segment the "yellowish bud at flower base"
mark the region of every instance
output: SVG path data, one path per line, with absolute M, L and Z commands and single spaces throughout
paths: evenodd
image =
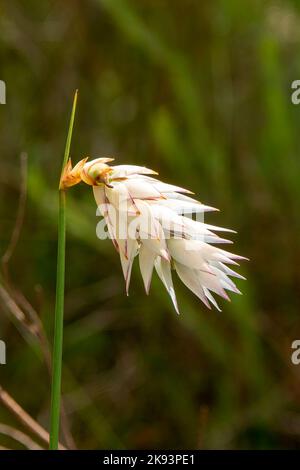
M 107 164 L 99 162 L 95 162 L 97 163 L 83 165 L 84 166 L 81 172 L 81 178 L 85 183 L 93 186 L 97 186 L 103 184 L 108 184 L 108 180 L 109 174 L 113 171 Z
M 98 186 L 102 184 L 108 185 L 109 174 L 110 174 L 112 170 L 106 163 L 115 160 L 112 158 L 99 158 L 87 164 L 88 157 L 78 162 L 74 168 L 72 168 L 71 158 L 68 162 L 66 166 L 63 171 L 60 183 L 60 189 L 63 190 L 75 185 L 82 181 L 89 185 L 94 186 Z

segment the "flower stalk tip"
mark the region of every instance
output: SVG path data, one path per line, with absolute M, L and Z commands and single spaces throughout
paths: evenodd
M 57 265 L 56 290 L 55 313 L 54 336 L 52 359 L 53 368 L 52 373 L 51 396 L 50 419 L 50 436 L 49 449 L 54 450 L 58 449 L 60 421 L 61 386 L 62 364 L 63 338 L 64 302 L 65 276 L 65 253 L 66 231 L 66 194 L 65 190 L 71 182 L 70 174 L 72 173 L 72 165 L 69 156 L 75 116 L 78 92 L 76 91 L 74 97 L 67 136 L 60 180 L 59 185 L 59 200 L 58 223 L 58 242 Z

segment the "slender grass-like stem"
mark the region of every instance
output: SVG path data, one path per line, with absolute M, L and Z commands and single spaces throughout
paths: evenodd
M 50 441 L 49 448 L 56 451 L 58 447 L 60 420 L 61 382 L 62 368 L 63 329 L 64 307 L 65 264 L 66 221 L 66 191 L 59 186 L 59 204 L 58 227 L 58 242 L 57 265 L 56 293 L 55 316 L 53 354 L 53 362 L 51 400 L 50 425 Z M 68 131 L 62 168 L 62 173 L 64 169 L 69 157 L 77 100 L 77 90 L 75 93 Z

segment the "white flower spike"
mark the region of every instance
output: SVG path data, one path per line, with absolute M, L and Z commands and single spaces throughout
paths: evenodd
M 220 310 L 212 294 L 217 294 L 225 299 L 230 300 L 225 290 L 241 294 L 230 277 L 245 278 L 229 268 L 227 264 L 238 265 L 237 260 L 248 259 L 213 246 L 219 243 L 232 243 L 214 233 L 217 231 L 234 232 L 230 230 L 205 224 L 203 218 L 205 212 L 217 209 L 204 205 L 190 197 L 191 192 L 183 188 L 164 183 L 155 178 L 156 172 L 144 167 L 132 165 L 108 166 L 113 158 L 99 158 L 88 162 L 86 157 L 72 169 L 72 163 L 68 162 L 61 181 L 61 188 L 65 189 L 82 181 L 93 187 L 94 196 L 101 215 L 104 217 L 108 232 L 119 254 L 128 293 L 133 262 L 135 257 L 139 255 L 139 264 L 146 292 L 148 295 L 154 268 L 167 290 L 177 313 L 179 312 L 170 270 L 175 269 L 182 282 L 210 309 L 210 303 Z M 196 213 L 196 220 L 190 217 Z

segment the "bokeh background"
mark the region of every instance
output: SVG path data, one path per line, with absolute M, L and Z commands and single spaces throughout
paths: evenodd
M 297 0 L 213 0 L 202 2 L 195 0 L 66 0 L 62 1 L 2 0 L 0 6 L 0 78 L 7 83 L 7 104 L 0 107 L 0 257 L 6 252 L 14 229 L 25 171 L 20 162 L 20 152 L 28 152 L 28 165 L 26 210 L 17 246 L 1 275 L 0 318 L 0 338 L 7 344 L 7 364 L 0 366 L 0 385 L 37 421 L 48 429 L 50 382 L 47 366 L 47 341 L 41 334 L 40 320 L 51 345 L 53 329 L 56 267 L 57 186 L 74 89 L 79 88 L 79 100 L 71 154 L 74 162 L 87 155 L 94 157 L 114 155 L 117 162 L 144 165 L 159 171 L 162 180 L 192 189 L 202 202 L 222 209 L 207 216 L 207 222 L 236 229 L 234 250 L 250 258 L 239 270 L 249 280 L 237 282 L 244 296 L 232 296 L 232 303 L 221 302 L 223 312 L 209 311 L 183 285 L 175 281 L 182 313 L 178 318 L 162 285 L 155 277 L 149 297 L 145 296 L 137 264 L 133 272 L 130 295 L 126 298 L 119 260 L 111 242 L 96 239 L 96 209 L 91 190 L 82 184 L 68 192 L 68 225 L 63 386 L 65 413 L 61 441 L 82 448 L 192 448 L 262 449 L 300 447 L 300 368 L 291 363 L 291 341 L 300 338 L 299 295 L 300 107 L 291 104 L 291 83 L 300 77 L 300 6 Z M 0 446 L 11 448 L 25 447 L 5 433 L 16 429 L 34 437 L 5 406 L 0 404 Z M 16 305 L 25 316 L 16 317 Z

